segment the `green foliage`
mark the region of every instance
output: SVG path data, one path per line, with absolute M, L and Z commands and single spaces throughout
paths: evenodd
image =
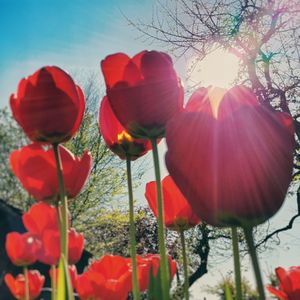
M 120 255 L 130 257 L 129 246 L 129 212 L 125 209 L 102 209 L 94 213 L 92 216 L 82 215 L 81 221 L 77 226 L 78 231 L 84 231 L 87 242 L 87 249 L 97 257 L 100 257 L 105 254 L 110 253 L 108 254 Z M 157 227 L 155 217 L 150 213 L 149 209 L 140 208 L 135 211 L 136 236 L 137 242 L 137 254 L 158 253 L 157 232 Z
M 100 134 L 97 120 L 91 112 L 87 111 L 81 126 L 77 134 L 71 141 L 66 144 L 67 148 L 71 150 L 76 156 L 81 156 L 85 150 L 90 151 L 93 159 L 93 164 L 92 171 L 85 188 L 77 198 L 73 201 L 71 201 L 69 206 L 74 224 L 78 222 L 81 214 L 86 214 L 90 210 L 100 209 L 104 204 L 109 202 L 115 195 L 120 195 L 125 192 L 124 185 L 126 188 L 125 166 L 106 146 Z
M 161 275 L 161 264 L 158 269 L 158 271 L 155 277 L 154 277 L 152 273 L 152 269 L 150 269 L 149 283 L 147 293 L 147 299 L 149 300 L 153 300 L 160 299 L 162 294 Z M 171 280 L 169 276 L 168 282 L 167 280 L 168 285 L 169 289 L 171 285 Z
M 25 210 L 31 205 L 34 201 L 22 187 L 12 172 L 9 163 L 9 154 L 14 150 L 18 149 L 22 146 L 28 143 L 28 141 L 25 136 L 23 132 L 17 124 L 11 115 L 7 107 L 0 109 L 0 198 L 5 200 L 10 204 L 20 209 Z
M 235 300 L 236 298 L 236 294 L 234 281 L 232 277 L 228 276 L 219 281 L 215 286 L 208 288 L 208 292 L 211 294 L 217 295 L 218 296 L 220 300 L 224 300 L 231 299 Z M 242 281 L 242 285 L 243 299 L 246 300 L 258 300 L 259 296 L 256 290 L 252 288 L 252 287 L 247 279 L 243 278 Z M 230 298 L 229 294 L 231 294 L 231 298 Z

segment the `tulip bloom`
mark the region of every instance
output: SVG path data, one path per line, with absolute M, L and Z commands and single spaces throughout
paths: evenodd
M 287 271 L 284 269 L 280 267 L 276 268 L 276 273 L 279 283 L 279 290 L 278 290 L 271 286 L 266 287 L 269 291 L 271 293 L 277 297 L 282 300 L 299 300 L 300 298 L 300 266 L 296 266 L 298 267 L 292 267 Z
M 185 111 L 179 114 L 168 123 L 166 134 L 166 138 L 168 149 L 166 156 L 166 163 L 170 174 L 179 188 L 190 204 L 194 212 L 203 220 L 212 225 L 221 226 L 241 225 L 245 222 L 252 225 L 262 223 L 276 213 L 283 203 L 289 184 L 292 178 L 294 141 L 291 117 L 284 113 L 273 111 L 259 104 L 254 94 L 248 88 L 237 86 L 226 92 L 217 88 L 201 89 L 195 92 L 188 101 Z
M 44 148 L 37 144 L 32 144 L 12 152 L 10 156 L 10 162 L 13 172 L 20 181 L 26 190 L 37 200 L 57 200 L 59 197 L 59 187 L 55 159 L 53 149 L 44 150 Z M 62 146 L 59 146 L 59 152 L 61 157 L 66 193 L 69 198 L 75 198 L 79 193 L 87 180 L 91 170 L 92 160 L 89 152 L 84 152 L 82 158 L 75 157 L 71 152 Z
M 76 290 L 81 300 L 98 300 L 95 289 L 94 288 L 94 284 L 92 280 L 89 275 L 90 275 L 89 271 L 87 271 L 82 274 L 77 276 L 76 285 L 75 284 Z
M 49 230 L 45 230 L 41 237 L 42 245 L 41 250 L 39 254 L 38 260 L 44 264 L 53 265 L 57 265 L 59 261 L 61 251 L 60 250 L 60 235 L 59 231 Z M 77 263 L 80 259 L 84 248 L 84 238 L 83 234 L 77 233 L 73 227 L 68 230 L 68 263 L 72 265 Z
M 171 58 L 165 53 L 154 51 L 143 51 L 131 58 L 122 53 L 118 53 L 108 56 L 101 62 L 101 66 L 107 89 L 107 96 L 112 108 L 115 113 L 117 118 L 130 134 L 136 137 L 143 138 L 156 138 L 164 136 L 165 128 L 167 121 L 169 120 L 182 109 L 183 101 L 183 89 L 174 69 Z
M 40 203 L 33 204 L 27 212 L 23 214 L 22 219 L 24 225 L 27 230 L 33 235 L 40 237 L 42 236 L 45 230 L 53 230 L 57 231 L 59 230 L 57 213 L 55 207 L 48 204 L 44 202 L 38 202 Z
M 37 259 L 39 251 L 41 246 L 40 241 L 36 239 L 33 235 L 29 233 L 21 234 L 17 232 L 11 232 L 6 235 L 6 241 L 5 246 L 7 254 L 10 259 L 14 265 L 19 266 L 27 266 L 34 263 Z
M 151 145 L 150 141 L 141 139 L 136 139 L 131 136 L 121 124 L 116 117 L 114 113 L 111 108 L 110 104 L 107 98 L 108 97 L 104 97 L 101 103 L 99 114 L 99 125 L 101 133 L 105 142 L 111 151 L 118 155 L 122 159 L 128 158 L 134 160 L 143 155 L 151 149 Z
M 131 280 L 131 271 L 128 263 L 128 259 L 118 256 L 106 255 L 99 260 L 92 263 L 87 271 L 81 275 L 78 276 L 76 288 L 81 300 L 93 299 L 110 300 L 123 300 L 127 299 L 129 293 L 132 285 Z
M 43 202 L 40 202 L 33 205 L 29 210 L 29 211 L 23 214 L 22 219 L 25 227 L 29 232 L 40 244 L 40 251 L 38 251 L 38 260 L 43 263 L 51 265 L 57 265 L 60 257 L 60 236 L 57 215 L 55 207 Z M 68 241 L 69 239 L 68 247 L 69 255 L 68 260 L 69 264 L 75 264 L 80 260 L 84 246 L 84 238 L 83 234 L 77 233 L 73 227 L 68 230 Z
M 143 257 L 139 256 L 137 256 L 138 271 L 139 278 L 139 282 L 140 290 L 143 291 L 147 290 L 149 282 L 150 276 L 150 270 L 152 270 L 152 277 L 156 277 L 158 272 L 160 261 L 160 256 L 157 254 L 148 254 Z M 170 275 L 171 281 L 175 275 L 177 267 L 176 265 L 176 261 L 172 260 L 170 256 L 168 256 L 168 260 L 170 269 L 171 277 Z
M 6 274 L 4 278 L 4 280 L 9 289 L 13 295 L 16 299 L 25 299 L 25 278 L 23 274 L 19 274 L 15 279 L 11 274 Z M 39 295 L 43 286 L 45 279 L 45 277 L 40 274 L 37 270 L 29 270 L 28 272 L 29 292 L 29 296 L 30 300 L 36 299 Z
M 10 104 L 12 111 L 14 117 L 31 141 L 51 143 L 61 143 L 69 140 L 75 133 L 78 129 L 82 120 L 85 107 L 85 103 L 84 96 L 79 86 L 75 85 L 71 77 L 60 68 L 53 66 L 47 66 L 40 69 L 30 76 L 19 81 L 18 92 L 10 96 Z
M 176 230 L 187 229 L 196 225 L 200 222 L 200 220 L 197 215 L 194 214 L 189 204 L 170 176 L 168 175 L 162 180 L 163 202 L 164 220 L 165 226 L 171 229 Z M 155 216 L 157 217 L 158 213 L 157 208 L 156 187 L 156 183 L 157 182 L 153 181 L 148 183 L 147 182 L 145 195 L 149 205 Z

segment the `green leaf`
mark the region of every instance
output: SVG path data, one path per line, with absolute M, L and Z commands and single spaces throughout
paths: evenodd
M 152 265 L 149 271 L 149 282 L 148 286 L 147 299 L 152 300 L 159 299 L 162 293 L 161 289 L 160 270 L 160 266 L 156 276 L 155 277 L 153 276 Z
M 158 271 L 155 277 L 153 276 L 152 265 L 149 272 L 149 282 L 148 286 L 147 299 L 150 300 L 154 300 L 161 299 L 162 292 L 161 279 L 161 268 L 159 265 Z M 170 289 L 171 285 L 171 279 L 170 281 L 171 276 L 169 276 L 168 288 Z
M 61 257 L 59 262 L 58 275 L 58 279 L 57 296 L 57 300 L 66 300 L 66 290 L 65 273 L 65 266 L 64 262 L 63 257 Z
M 72 300 L 74 300 L 74 296 L 73 289 L 70 277 L 69 269 L 68 268 L 68 264 L 66 260 L 67 259 L 63 259 L 64 265 L 65 279 L 67 290 L 67 299 Z
M 59 262 L 58 277 L 57 297 L 57 300 L 66 300 L 66 299 L 70 300 L 74 300 L 73 288 L 72 287 L 68 269 L 68 265 L 63 255 L 62 255 Z
M 225 299 L 228 300 L 233 300 L 233 299 L 230 288 L 228 284 L 229 283 L 225 283 L 224 291 L 225 293 Z

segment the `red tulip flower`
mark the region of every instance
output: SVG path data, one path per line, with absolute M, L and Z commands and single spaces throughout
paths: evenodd
M 282 300 L 299 300 L 300 298 L 300 266 L 296 266 L 298 267 L 292 267 L 287 271 L 284 269 L 280 267 L 276 268 L 276 273 L 279 283 L 279 290 L 275 289 L 274 287 L 270 286 L 267 287 L 270 293 L 271 293 L 277 297 Z
M 40 69 L 30 76 L 21 80 L 19 84 L 17 93 L 10 96 L 10 104 L 13 115 L 28 137 L 33 141 L 51 143 L 61 143 L 69 140 L 79 128 L 83 115 L 85 107 L 85 103 L 84 96 L 79 86 L 75 85 L 71 77 L 60 68 L 47 66 Z
M 101 133 L 105 142 L 111 151 L 118 155 L 122 159 L 128 159 L 134 160 L 143 155 L 149 150 L 151 149 L 151 144 L 149 140 L 137 139 L 133 138 L 120 123 L 112 110 L 109 102 L 107 98 L 108 97 L 104 97 L 101 103 L 99 114 L 99 124 Z
M 74 288 L 76 287 L 77 277 L 77 270 L 75 265 L 69 265 L 68 267 L 71 281 L 73 289 Z M 56 267 L 54 271 L 52 268 L 50 268 L 49 273 L 49 275 L 52 281 L 53 271 L 54 273 L 54 274 L 56 282 L 56 286 L 57 286 L 59 271 Z
M 25 278 L 23 274 L 19 274 L 15 279 L 11 274 L 6 274 L 4 278 L 4 280 L 9 289 L 15 298 L 24 300 L 25 298 Z M 40 294 L 43 286 L 44 285 L 45 277 L 40 274 L 37 270 L 29 270 L 28 273 L 29 292 L 29 296 L 30 300 L 36 299 Z
M 7 254 L 14 265 L 19 266 L 27 266 L 34 263 L 37 259 L 40 249 L 41 245 L 39 240 L 35 238 L 35 236 L 30 233 L 21 234 L 17 232 L 11 232 L 6 235 L 6 241 L 5 246 Z
M 74 228 L 70 228 L 68 232 L 68 237 L 69 241 L 68 250 L 69 254 L 68 261 L 69 259 L 69 264 L 75 264 L 80 260 L 84 247 L 84 235 L 81 233 L 77 233 L 75 229 Z
M 273 111 L 259 104 L 254 94 L 248 88 L 237 86 L 226 92 L 212 88 L 198 90 L 191 96 L 184 111 L 172 119 L 168 124 L 166 132 L 166 138 L 168 149 L 166 156 L 166 163 L 170 174 L 179 188 L 190 204 L 194 212 L 203 220 L 212 225 L 221 226 L 241 225 L 245 222 L 255 225 L 263 222 L 277 212 L 284 200 L 290 182 L 292 178 L 294 141 L 291 117 L 284 113 Z
M 41 237 L 45 230 L 52 230 L 59 231 L 58 218 L 57 213 L 55 207 L 48 204 L 44 202 L 38 202 L 30 207 L 30 208 L 27 212 L 23 214 L 22 219 L 24 225 L 27 230 L 32 234 L 36 236 Z
M 59 231 L 49 230 L 45 230 L 42 235 L 41 239 L 42 243 L 41 251 L 40 251 L 38 260 L 43 263 L 51 265 L 57 265 L 59 261 L 61 251 L 60 250 L 60 235 Z M 84 238 L 83 234 L 78 233 L 71 227 L 68 231 L 68 263 L 72 265 L 77 263 L 80 259 L 84 248 Z
M 107 89 L 107 96 L 112 108 L 121 124 L 135 137 L 146 138 L 156 138 L 164 136 L 165 128 L 167 121 L 169 120 L 182 109 L 183 101 L 183 89 L 174 69 L 171 58 L 165 53 L 154 51 L 143 51 L 131 58 L 122 53 L 118 53 L 108 56 L 101 62 L 101 66 Z
M 12 152 L 10 156 L 10 161 L 11 167 L 14 173 L 18 178 L 24 187 L 32 196 L 38 200 L 56 200 L 59 196 L 59 187 L 54 154 L 53 149 L 44 150 L 44 148 L 37 144 L 32 144 Z M 71 152 L 62 146 L 59 146 L 59 152 L 61 157 L 66 193 L 69 198 L 75 198 L 79 193 L 83 187 L 90 173 L 92 161 L 91 156 L 88 152 L 84 152 L 82 158 L 75 157 Z
M 143 257 L 139 256 L 137 256 L 138 271 L 139 282 L 139 286 L 141 291 L 145 291 L 148 287 L 150 276 L 150 270 L 152 270 L 152 273 L 153 277 L 156 277 L 158 272 L 160 261 L 160 255 L 156 254 L 148 254 Z M 172 260 L 170 256 L 168 256 L 168 259 L 171 276 L 170 275 L 171 281 L 174 277 L 177 269 L 176 261 Z
M 168 175 L 162 180 L 163 202 L 164 222 L 166 227 L 169 227 L 170 229 L 177 230 L 187 229 L 196 225 L 201 221 L 198 216 L 194 214 L 189 204 L 170 176 Z M 157 182 L 153 181 L 148 183 L 147 182 L 145 195 L 149 205 L 155 216 L 157 217 L 158 213 L 157 207 L 156 188 L 156 183 Z
M 97 298 L 96 292 L 94 288 L 94 284 L 92 280 L 89 276 L 90 275 L 89 271 L 86 271 L 86 272 L 78 276 L 77 275 L 76 286 L 75 284 L 76 290 L 81 300 L 98 300 L 99 298 L 100 297 Z
M 92 263 L 88 270 L 78 277 L 76 288 L 81 300 L 90 299 L 113 300 L 126 300 L 132 287 L 131 278 L 131 271 L 128 263 L 128 259 L 118 256 L 106 255 L 99 260 Z

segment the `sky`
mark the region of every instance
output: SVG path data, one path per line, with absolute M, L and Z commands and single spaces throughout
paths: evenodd
M 154 49 L 161 50 L 157 45 L 151 44 L 143 38 L 137 38 L 141 35 L 132 26 L 128 26 L 128 22 L 125 17 L 134 20 L 141 19 L 146 22 L 151 19 L 153 1 L 149 0 L 45 0 L 0 0 L 0 35 L 1 39 L 0 56 L 0 107 L 7 105 L 10 94 L 16 91 L 19 80 L 45 65 L 57 65 L 72 74 L 80 72 L 93 71 L 99 75 L 99 87 L 102 83 L 102 77 L 100 73 L 100 62 L 106 55 L 118 52 L 124 52 L 133 55 L 144 49 Z M 296 264 L 300 265 L 300 222 L 296 221 L 294 229 L 280 235 L 281 243 L 274 251 L 262 253 L 262 265 L 265 270 L 270 270 L 279 265 L 286 267 Z M 200 292 L 199 287 L 214 283 L 215 278 L 221 278 L 231 267 L 231 262 L 229 261 L 211 270 L 210 274 L 197 283 L 193 288 L 195 300 L 203 299 L 204 295 Z M 286 203 L 280 211 L 271 221 L 272 226 L 279 226 L 284 225 L 289 221 L 289 217 L 295 212 L 295 197 L 287 199 Z M 163 156 L 165 149 L 164 143 L 161 143 L 160 150 L 163 174 L 166 174 Z M 153 170 L 150 166 L 144 177 L 145 182 L 153 180 Z M 175 66 L 180 74 L 185 70 L 181 62 L 176 62 Z M 137 197 L 143 194 L 144 185 L 136 190 Z M 253 283 L 251 269 L 248 269 L 249 278 Z M 204 293 L 207 300 L 216 299 Z M 250 265 L 246 258 L 243 262 L 245 266 Z M 206 66 L 207 70 L 211 70 L 211 62 Z
M 106 55 L 122 51 L 132 55 L 146 48 L 153 49 L 142 42 L 134 28 L 128 26 L 128 22 L 125 17 L 136 20 L 147 11 L 151 17 L 152 1 L 146 0 L 112 0 L 108 1 L 100 0 L 91 0 L 87 1 L 81 0 L 0 0 L 0 34 L 1 38 L 0 57 L 0 106 L 6 105 L 10 94 L 16 91 L 17 85 L 19 80 L 45 65 L 57 65 L 71 73 L 77 70 L 99 70 L 100 62 Z

